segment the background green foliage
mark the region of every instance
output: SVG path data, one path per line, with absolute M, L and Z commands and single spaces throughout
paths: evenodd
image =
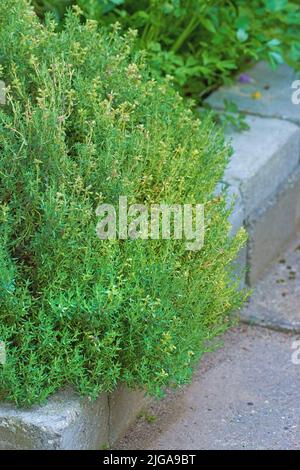
M 1 74 L 7 85 L 7 105 L 0 107 L 0 316 L 0 339 L 6 343 L 8 361 L 0 370 L 0 397 L 23 405 L 39 402 L 58 389 L 71 384 L 82 394 L 96 397 L 100 392 L 113 390 L 118 381 L 159 394 L 165 385 L 183 383 L 190 378 L 193 363 L 207 350 L 211 338 L 226 328 L 230 311 L 238 307 L 243 297 L 230 273 L 230 267 L 245 237 L 242 231 L 234 238 L 228 237 L 228 211 L 223 196 L 215 197 L 215 188 L 222 176 L 230 151 L 209 118 L 200 123 L 184 105 L 182 99 L 164 80 L 152 80 L 141 53 L 135 52 L 133 32 L 121 37 L 113 30 L 109 33 L 98 29 L 95 21 L 81 23 L 77 15 L 68 13 L 63 31 L 57 33 L 51 20 L 43 27 L 25 0 L 4 0 L 0 10 L 0 42 Z M 198 252 L 187 252 L 182 241 L 100 241 L 95 234 L 96 221 L 95 208 L 102 202 L 117 204 L 119 195 L 127 195 L 129 202 L 206 203 L 206 236 L 204 248 Z
M 66 12 L 66 9 L 74 4 L 74 0 L 33 0 L 33 3 L 36 11 L 39 16 L 42 17 L 44 16 L 45 12 L 50 11 L 54 14 L 55 19 L 59 22 L 62 21 L 63 18 Z
M 204 96 L 221 83 L 226 83 L 238 69 L 242 68 L 251 61 L 267 60 L 273 68 L 285 61 L 294 67 L 299 67 L 300 59 L 300 7 L 299 0 L 124 0 L 76 0 L 86 17 L 95 19 L 104 25 L 118 20 L 124 28 L 136 28 L 139 32 L 139 46 L 147 50 L 153 69 L 158 73 L 171 74 L 175 79 L 175 83 L 188 95 Z M 57 2 L 38 0 L 39 6 L 45 5 L 48 9 L 52 2 L 57 14 Z

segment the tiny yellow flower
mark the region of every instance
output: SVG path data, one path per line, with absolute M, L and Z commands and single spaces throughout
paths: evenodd
M 262 94 L 258 91 L 256 91 L 251 94 L 251 98 L 254 100 L 260 100 L 262 98 Z

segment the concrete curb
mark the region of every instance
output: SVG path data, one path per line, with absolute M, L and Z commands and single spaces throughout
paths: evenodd
M 259 326 L 276 331 L 293 334 L 300 334 L 300 322 L 296 323 L 290 322 L 283 320 L 284 315 L 266 308 L 264 309 L 260 308 L 262 314 L 259 316 L 252 314 L 245 309 L 243 313 L 242 321 L 250 325 L 254 325 Z M 263 318 L 261 317 L 263 313 Z
M 244 225 L 249 235 L 246 258 L 241 256 L 239 260 L 246 274 L 244 280 L 248 285 L 253 286 L 280 252 L 288 243 L 300 226 L 300 106 L 292 103 L 292 84 L 296 77 L 293 71 L 286 65 L 279 67 L 276 72 L 272 72 L 266 63 L 259 63 L 247 72 L 251 82 L 247 84 L 238 83 L 230 87 L 222 87 L 211 95 L 207 101 L 215 110 L 224 110 L 224 99 L 232 101 L 245 113 L 250 129 L 243 133 L 234 132 L 228 133 L 228 138 L 232 143 L 234 154 L 226 171 L 224 180 L 229 189 L 229 198 L 233 193 L 237 195 L 237 203 L 231 217 L 234 232 Z M 258 90 L 262 99 L 253 99 L 253 95 Z
M 248 266 L 247 283 L 251 286 L 255 285 L 256 281 L 260 279 L 266 270 L 285 248 L 300 228 L 300 172 L 299 167 L 278 189 L 271 198 L 250 214 L 245 223 L 249 236 L 247 251 L 247 260 Z
M 114 444 L 122 436 L 141 410 L 149 401 L 143 392 L 130 390 L 120 385 L 116 391 L 109 395 L 104 393 L 95 401 L 79 398 L 70 390 L 58 393 L 49 399 L 44 406 L 36 406 L 27 410 L 19 409 L 9 404 L 0 404 L 0 450 L 28 450 L 99 450 L 107 448 Z

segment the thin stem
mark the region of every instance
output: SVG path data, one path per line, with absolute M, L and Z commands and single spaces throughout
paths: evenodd
M 175 42 L 171 48 L 172 53 L 173 52 L 177 52 L 181 47 L 186 40 L 198 25 L 200 21 L 198 17 L 193 17 L 186 28 L 185 29 L 180 35 Z

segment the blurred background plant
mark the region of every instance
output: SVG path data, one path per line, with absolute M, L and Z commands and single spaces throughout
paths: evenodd
M 45 12 L 50 11 L 54 14 L 57 21 L 61 22 L 63 18 L 67 8 L 71 6 L 75 2 L 72 0 L 36 0 L 38 1 L 33 1 L 34 6 L 37 13 L 40 17 L 44 17 Z
M 103 25 L 118 21 L 122 28 L 130 28 L 137 29 L 139 33 L 138 47 L 146 49 L 154 74 L 172 75 L 176 85 L 184 95 L 195 97 L 198 103 L 219 85 L 229 83 L 236 72 L 242 69 L 252 61 L 267 60 L 272 68 L 285 62 L 294 67 L 299 67 L 300 59 L 300 6 L 298 0 L 213 0 L 76 0 L 36 0 L 34 3 L 40 16 L 44 15 L 47 10 L 53 11 L 56 17 L 62 22 L 66 8 L 72 4 L 78 4 L 84 17 L 96 20 Z

